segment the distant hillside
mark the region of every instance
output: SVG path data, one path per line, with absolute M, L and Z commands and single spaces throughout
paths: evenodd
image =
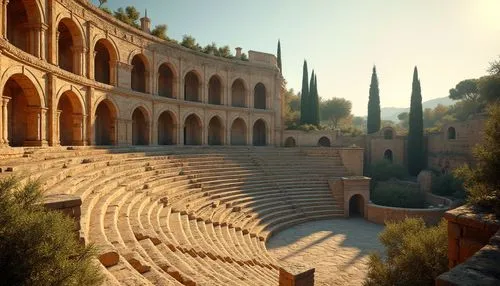
M 382 107 L 381 110 L 381 116 L 382 120 L 391 120 L 395 122 L 399 121 L 397 117 L 400 113 L 409 111 L 409 106 L 408 108 L 396 107 Z M 443 98 L 438 98 L 426 101 L 422 103 L 423 109 L 428 108 L 434 108 L 439 104 L 441 104 L 445 106 L 453 105 L 454 101 L 451 99 L 447 97 L 441 97 Z

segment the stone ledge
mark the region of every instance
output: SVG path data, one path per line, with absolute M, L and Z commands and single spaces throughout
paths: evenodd
M 314 276 L 315 268 L 311 268 L 300 264 L 290 263 L 286 263 L 286 265 L 279 268 L 279 286 L 314 286 Z
M 490 240 L 489 244 L 482 248 L 471 257 L 463 263 L 455 267 L 449 271 L 440 275 L 436 280 L 436 286 L 469 285 L 500 285 L 500 231 L 498 231 Z
M 81 198 L 77 196 L 65 194 L 56 194 L 54 195 L 49 195 L 44 197 L 43 200 L 43 205 L 48 208 L 51 209 L 57 209 L 55 210 L 77 207 L 81 206 L 82 202 Z
M 479 212 L 473 208 L 469 206 L 463 206 L 446 212 L 444 216 L 448 221 L 458 223 L 458 224 L 468 226 L 479 229 L 494 232 L 498 230 L 500 226 L 500 220 L 496 218 L 494 214 L 489 213 L 485 213 Z

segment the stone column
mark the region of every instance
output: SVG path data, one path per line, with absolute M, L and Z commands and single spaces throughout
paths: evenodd
M 73 140 L 72 145 L 79 146 L 85 145 L 84 144 L 84 133 L 85 133 L 83 128 L 84 126 L 83 119 L 83 115 L 81 114 L 73 114 L 72 117 L 73 125 L 72 123 L 73 129 L 72 127 Z
M 47 25 L 42 23 L 40 26 L 39 31 L 39 37 L 38 42 L 39 48 L 39 58 L 43 60 L 47 59 L 46 58 L 46 32 L 48 28 L 48 26 Z
M 59 49 L 58 44 L 59 42 L 60 32 L 56 30 L 55 35 L 55 42 L 53 44 L 55 52 L 54 55 L 54 64 L 58 66 L 59 66 Z
M 7 6 L 9 2 L 9 0 L 3 0 L 2 11 L 3 21 L 1 22 L 2 26 L 2 34 L 4 39 L 7 39 Z
M 26 123 L 28 127 L 26 136 L 25 145 L 30 146 L 41 146 L 41 129 L 42 127 L 41 108 L 37 106 L 32 106 L 28 107 L 27 116 L 27 121 Z
M 56 146 L 60 146 L 60 117 L 62 113 L 62 110 L 56 110 L 56 118 L 55 127 L 56 127 L 55 141 L 53 145 Z
M 94 80 L 95 80 L 95 58 L 97 54 L 97 51 L 91 51 L 90 54 L 90 59 L 88 65 L 89 66 L 88 75 L 89 79 Z M 110 71 L 110 81 L 111 79 L 111 69 Z
M 0 129 L 1 129 L 0 138 L 1 139 L 0 144 L 8 145 L 9 144 L 8 137 L 8 109 L 7 109 L 10 98 L 8 97 L 3 97 L 1 103 L 2 101 L 2 119 L 1 121 L 2 125 Z
M 40 116 L 41 118 L 40 122 L 41 138 L 41 146 L 48 146 L 48 142 L 47 137 L 48 139 L 48 133 L 47 116 L 48 108 L 44 107 L 43 107 L 41 108 L 40 109 Z
M 81 76 L 85 76 L 85 50 L 83 46 L 74 46 L 70 48 L 73 53 L 73 65 L 74 73 Z
M 184 130 L 184 122 L 182 123 L 177 125 L 177 144 L 181 146 L 185 145 Z
M 110 60 L 109 63 L 110 82 L 110 85 L 117 86 L 118 79 L 117 78 L 117 61 L 113 60 Z M 92 65 L 92 73 L 94 73 L 94 62 Z M 95 55 L 94 58 L 95 60 Z

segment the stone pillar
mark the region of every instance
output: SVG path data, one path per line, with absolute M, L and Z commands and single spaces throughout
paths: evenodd
M 39 33 L 38 46 L 39 44 L 39 58 L 43 60 L 45 60 L 47 51 L 46 50 L 46 35 L 48 27 L 47 25 L 42 23 L 40 26 Z
M 185 145 L 184 130 L 184 122 L 180 124 L 177 124 L 177 144 L 181 146 Z
M 0 144 L 8 145 L 9 144 L 8 137 L 8 103 L 11 98 L 7 97 L 3 97 L 2 100 L 2 121 L 1 119 L 2 124 L 1 128 L 2 133 L 0 134 L 1 140 Z
M 117 75 L 117 61 L 115 60 L 110 60 L 109 63 L 110 81 L 110 85 L 117 86 L 118 79 Z M 92 74 L 94 74 L 94 61 L 92 64 Z M 95 60 L 95 55 L 94 58 Z
M 4 39 L 7 39 L 7 6 L 9 2 L 9 0 L 3 0 L 2 8 L 2 12 L 3 20 L 1 21 L 2 27 L 2 34 Z
M 88 64 L 89 66 L 88 75 L 89 79 L 94 80 L 95 80 L 95 58 L 97 54 L 97 51 L 91 51 L 90 54 L 90 59 Z M 111 70 L 110 72 L 110 81 L 111 79 Z
M 72 125 L 72 130 L 73 140 L 72 145 L 79 146 L 83 145 L 84 139 L 83 141 L 84 136 L 84 132 L 83 125 L 84 127 L 83 120 L 83 115 L 81 114 L 73 114 L 72 117 L 73 124 Z
M 70 48 L 73 53 L 73 68 L 74 73 L 81 76 L 85 76 L 85 50 L 83 46 L 74 46 Z
M 56 114 L 55 131 L 55 139 L 54 146 L 60 146 L 60 117 L 62 113 L 62 110 L 56 110 Z
M 94 108 L 94 103 L 93 98 L 94 90 L 90 85 L 87 89 L 86 96 L 86 106 L 84 107 L 86 116 L 84 116 L 84 144 L 89 145 L 95 145 L 95 137 L 96 135 L 94 134 L 95 130 L 94 125 L 95 127 L 95 117 L 94 119 L 95 114 L 93 112 Z
M 55 42 L 53 43 L 54 49 L 54 63 L 55 65 L 59 66 L 59 49 L 58 44 L 59 42 L 60 32 L 56 30 L 55 35 Z
M 26 136 L 25 145 L 30 146 L 40 146 L 42 142 L 41 137 L 42 120 L 41 119 L 41 108 L 36 106 L 31 106 L 33 107 L 28 107 L 27 116 L 27 132 Z
M 154 146 L 158 145 L 158 123 L 157 121 L 153 121 L 151 125 L 152 126 L 150 130 L 151 136 L 150 135 L 151 140 L 149 145 L 154 145 Z
M 41 118 L 40 122 L 41 138 L 41 146 L 48 146 L 48 138 L 49 130 L 47 122 L 48 118 L 47 117 L 48 108 L 44 107 L 43 106 L 40 110 L 40 114 Z
M 314 286 L 314 276 L 315 268 L 310 268 L 300 265 L 294 265 L 290 264 L 286 266 L 286 269 L 280 266 L 279 273 L 279 286 Z

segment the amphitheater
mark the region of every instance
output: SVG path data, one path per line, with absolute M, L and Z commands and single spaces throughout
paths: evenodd
M 284 264 L 266 250 L 266 241 L 274 234 L 298 224 L 346 216 L 344 193 L 331 194 L 328 179 L 362 174 L 363 148 L 320 148 L 315 145 L 329 146 L 335 139 L 333 134 L 312 133 L 299 139 L 287 135 L 283 125 L 284 83 L 274 55 L 248 50 L 248 60 L 222 58 L 193 51 L 150 35 L 150 19 L 142 17 L 140 30 L 123 24 L 95 7 L 88 0 L 5 0 L 1 2 L 0 43 L 0 177 L 12 175 L 40 179 L 48 202 L 78 220 L 77 229 L 82 243 L 93 243 L 98 251 L 99 264 L 109 285 L 279 285 Z M 292 276 L 306 266 L 294 265 L 289 271 Z

